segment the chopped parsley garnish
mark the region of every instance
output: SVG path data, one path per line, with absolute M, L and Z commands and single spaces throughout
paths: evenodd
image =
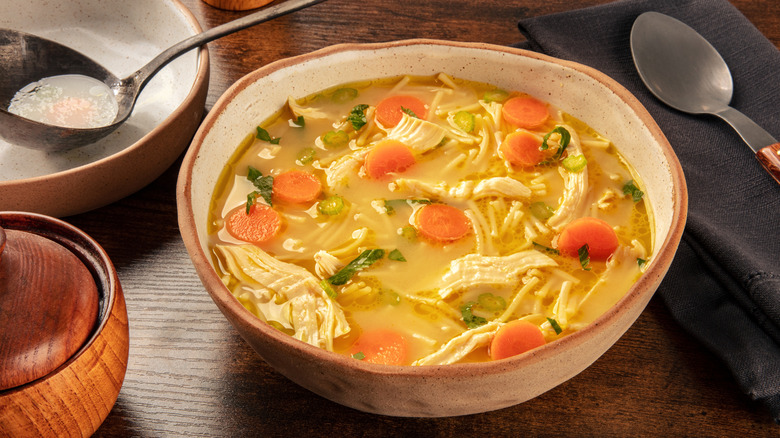
M 647 263 L 647 259 L 637 258 L 637 262 L 639 269 L 643 269 Z
M 545 246 L 534 241 L 532 243 L 534 248 L 541 251 L 546 252 L 553 255 L 559 255 L 560 251 L 556 249 L 549 247 Z
M 268 131 L 263 128 L 259 126 L 258 125 L 257 130 L 256 138 L 260 139 L 260 140 L 268 142 L 272 144 L 279 144 L 279 143 L 281 139 L 280 137 L 274 138 L 268 133 Z
M 246 213 L 249 214 L 252 205 L 254 205 L 257 196 L 261 196 L 268 205 L 272 205 L 272 198 L 273 178 L 271 175 L 263 176 L 261 172 L 252 166 L 248 166 L 248 172 L 247 179 L 255 185 L 256 190 L 247 195 Z
M 359 130 L 367 123 L 367 119 L 365 113 L 366 109 L 370 106 L 366 104 L 358 104 L 352 109 L 347 118 L 351 124 L 354 130 Z
M 546 150 L 549 148 L 548 143 L 549 137 L 554 133 L 559 133 L 561 137 L 559 143 L 560 147 L 556 152 L 553 158 L 553 161 L 557 161 L 562 157 L 563 153 L 568 146 L 571 138 L 571 135 L 568 130 L 561 126 L 557 126 L 543 137 L 543 141 L 541 147 L 540 145 L 540 150 Z
M 353 353 L 352 358 L 359 360 L 363 360 L 366 357 L 364 353 L 362 352 L 358 352 L 354 354 Z
M 411 117 L 415 118 L 419 118 L 415 113 L 414 111 L 408 108 L 401 106 L 401 111 L 405 113 Z
M 398 249 L 394 249 L 388 254 L 388 258 L 391 260 L 403 262 L 407 261 L 403 255 Z
M 624 194 L 630 195 L 635 203 L 643 199 L 644 192 L 639 189 L 635 184 L 634 180 L 630 180 L 625 183 L 622 189 Z
M 487 320 L 483 317 L 477 316 L 472 314 L 472 307 L 477 303 L 472 301 L 467 303 L 461 307 L 461 312 L 463 320 L 469 329 L 477 328 L 487 323 Z
M 357 272 L 368 267 L 384 257 L 385 251 L 381 249 L 370 249 L 364 251 L 356 258 L 350 262 L 343 268 L 334 275 L 327 279 L 328 282 L 333 285 L 342 285 L 349 281 Z
M 293 124 L 299 127 L 305 127 L 305 120 L 303 115 L 301 115 L 296 118 L 298 119 L 292 120 L 292 122 Z
M 562 331 L 562 329 L 557 321 L 554 319 L 547 317 L 547 321 L 548 321 L 555 332 L 558 336 Z
M 580 263 L 583 269 L 587 271 L 592 270 L 588 266 L 590 262 L 589 252 L 589 248 L 587 243 L 578 249 L 578 254 Z

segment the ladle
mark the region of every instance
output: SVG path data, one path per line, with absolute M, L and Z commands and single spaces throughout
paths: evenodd
M 124 79 L 120 79 L 88 57 L 64 45 L 16 30 L 0 29 L 0 57 L 3 61 L 0 67 L 0 136 L 12 144 L 29 148 L 50 151 L 65 151 L 92 143 L 112 132 L 128 118 L 132 111 L 138 96 L 149 80 L 170 61 L 192 49 L 219 38 L 252 26 L 324 1 L 320 0 L 289 0 L 283 3 L 269 7 L 188 38 L 165 50 L 147 64 Z M 94 78 L 106 84 L 114 93 L 118 106 L 117 115 L 110 124 L 95 128 L 71 128 L 45 124 L 10 113 L 7 109 L 16 92 L 27 85 L 43 78 L 67 74 L 77 74 Z
M 658 12 L 645 12 L 636 19 L 631 31 L 630 45 L 636 67 L 643 82 L 656 97 L 671 107 L 687 113 L 715 115 L 730 124 L 754 152 L 765 169 L 780 183 L 780 143 L 766 131 L 742 113 L 729 106 L 733 92 L 733 81 L 729 68 L 715 48 L 693 29 L 678 20 Z

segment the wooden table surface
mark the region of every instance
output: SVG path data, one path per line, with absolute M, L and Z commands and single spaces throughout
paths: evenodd
M 607 353 L 581 374 L 531 401 L 498 411 L 461 417 L 433 419 L 403 419 L 366 414 L 332 403 L 290 382 L 265 364 L 227 323 L 199 281 L 178 233 L 175 194 L 178 161 L 163 176 L 141 191 L 109 206 L 65 219 L 94 237 L 108 252 L 118 270 L 126 296 L 130 326 L 130 357 L 126 377 L 117 404 L 95 436 L 302 436 L 323 435 L 418 436 L 496 436 L 519 435 L 613 436 L 658 435 L 703 436 L 780 436 L 780 426 L 774 425 L 765 409 L 740 392 L 724 365 L 679 328 L 657 296 L 635 324 Z M 206 109 L 238 78 L 267 63 L 341 42 L 376 42 L 417 37 L 484 42 L 507 45 L 524 40 L 515 26 L 519 19 L 599 4 L 605 0 L 422 0 L 330 0 L 325 3 L 210 43 L 211 79 Z M 731 0 L 776 46 L 780 44 L 780 4 L 775 0 Z M 183 0 L 206 29 L 243 15 L 211 8 L 200 0 Z

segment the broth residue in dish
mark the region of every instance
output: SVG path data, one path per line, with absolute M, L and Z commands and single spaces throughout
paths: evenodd
M 8 110 L 9 112 L 32 120 L 51 125 L 70 128 L 95 128 L 109 125 L 116 117 L 118 110 L 118 105 L 111 89 L 101 81 L 84 75 L 70 74 L 48 77 L 27 85 L 17 92 L 11 101 Z
M 582 329 L 616 303 L 639 277 L 652 256 L 651 210 L 641 193 L 641 181 L 609 140 L 561 110 L 521 92 L 439 75 L 432 77 L 404 77 L 344 85 L 289 103 L 244 140 L 223 172 L 211 204 L 209 244 L 216 269 L 231 292 L 250 312 L 278 329 L 312 345 L 368 362 L 401 365 L 424 365 L 495 360 L 521 353 Z

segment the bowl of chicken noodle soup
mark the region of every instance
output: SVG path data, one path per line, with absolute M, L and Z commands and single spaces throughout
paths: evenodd
M 657 288 L 674 256 L 686 217 L 687 195 L 680 165 L 659 128 L 633 96 L 605 75 L 588 67 L 516 49 L 480 44 L 412 40 L 372 45 L 340 45 L 270 64 L 241 79 L 220 98 L 196 135 L 183 164 L 178 186 L 179 220 L 183 239 L 203 284 L 225 316 L 265 361 L 291 380 L 331 400 L 367 412 L 398 416 L 449 416 L 488 411 L 520 403 L 541 394 L 581 372 L 609 348 L 634 322 Z

